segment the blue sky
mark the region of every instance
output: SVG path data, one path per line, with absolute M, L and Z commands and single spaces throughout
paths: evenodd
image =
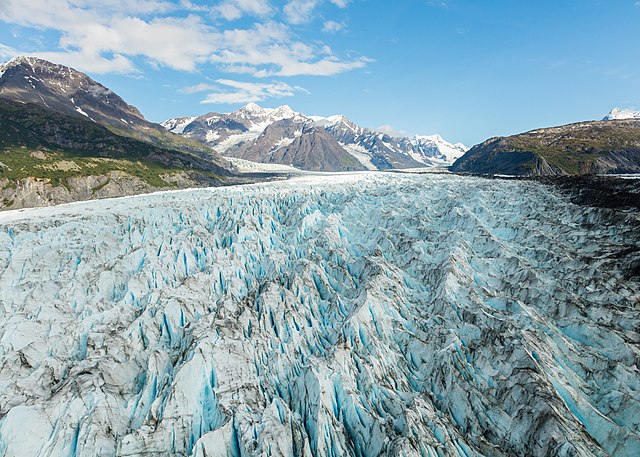
M 614 106 L 640 109 L 640 0 L 484 0 L 285 0 L 225 0 L 219 1 L 181 0 L 29 0 L 0 0 L 0 59 L 5 60 L 15 54 L 36 55 L 83 70 L 137 106 L 149 120 L 158 122 L 170 117 L 233 110 L 251 101 L 270 107 L 287 104 L 301 113 L 323 115 L 343 113 L 362 126 L 412 135 L 438 133 L 450 141 L 462 141 L 471 145 L 493 136 L 515 133 L 541 127 L 603 117 Z

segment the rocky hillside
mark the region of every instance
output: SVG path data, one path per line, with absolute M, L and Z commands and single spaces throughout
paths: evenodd
M 57 113 L 35 104 L 24 104 L 0 98 L 0 208 L 12 208 L 43 205 L 110 196 L 130 195 L 159 189 L 208 185 L 221 185 L 235 177 L 226 169 L 211 161 L 184 151 L 163 148 L 147 142 L 115 134 L 103 126 L 82 117 Z
M 199 142 L 188 140 L 178 135 L 171 135 L 160 125 L 147 121 L 137 108 L 130 105 L 113 91 L 83 73 L 72 68 L 50 62 L 39 58 L 20 56 L 0 65 L 0 98 L 23 103 L 33 103 L 54 112 L 83 118 L 104 126 L 118 135 L 131 137 L 166 148 L 182 150 L 208 158 L 223 166 L 229 165 L 213 151 Z
M 463 145 L 448 143 L 438 135 L 395 138 L 389 135 L 359 126 L 342 115 L 325 117 L 305 115 L 294 111 L 288 106 L 270 109 L 251 103 L 237 111 L 230 113 L 208 113 L 201 116 L 170 119 L 162 124 L 168 131 L 203 142 L 225 156 L 261 162 L 296 166 L 308 170 L 333 171 L 394 169 L 449 165 L 468 149 Z
M 17 58 L 0 66 L 0 209 L 45 205 L 110 196 L 131 195 L 161 189 L 216 185 L 246 181 L 229 170 L 227 162 L 206 146 L 170 133 L 158 125 L 147 122 L 137 109 L 111 91 L 80 72 L 39 59 Z
M 451 167 L 451 171 L 484 174 L 497 174 L 530 176 L 640 173 L 640 120 L 626 119 L 619 120 L 584 122 L 559 127 L 539 129 L 513 136 L 493 138 L 473 147 Z

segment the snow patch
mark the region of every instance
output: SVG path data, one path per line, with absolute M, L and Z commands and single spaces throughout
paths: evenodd
M 377 170 L 377 167 L 373 164 L 372 159 L 371 153 L 363 147 L 359 145 L 346 144 L 340 143 L 340 144 L 344 149 L 364 166 L 369 170 Z
M 613 120 L 632 119 L 640 119 L 640 111 L 635 111 L 631 109 L 623 109 L 616 107 L 609 112 L 603 119 L 605 121 Z
M 270 172 L 268 173 L 276 172 L 301 172 L 301 170 L 291 166 L 278 164 L 264 163 L 260 163 L 232 157 L 225 157 L 239 172 Z

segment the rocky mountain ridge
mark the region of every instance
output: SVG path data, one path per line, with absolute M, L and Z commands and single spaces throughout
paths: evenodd
M 384 133 L 361 127 L 342 115 L 328 116 L 309 116 L 296 112 L 286 105 L 273 109 L 261 107 L 253 102 L 234 112 L 228 113 L 208 113 L 201 116 L 169 119 L 161 124 L 170 131 L 206 143 L 220 153 L 226 156 L 268 163 L 295 164 L 287 161 L 294 158 L 298 167 L 309 170 L 327 171 L 370 170 L 449 165 L 468 149 L 463 145 L 448 143 L 438 135 L 396 138 Z M 298 135 L 309 135 L 317 138 L 298 139 Z M 322 141 L 317 141 L 318 136 L 322 137 Z M 304 150 L 295 150 L 300 146 Z
M 119 127 L 123 126 L 136 125 L 151 127 L 152 123 L 146 121 L 138 109 L 130 105 L 114 92 L 83 73 L 71 68 L 34 57 L 18 56 L 0 66 L 0 97 L 26 103 L 40 104 L 54 111 L 72 115 L 79 114 L 98 123 Z
M 139 110 L 131 105 L 110 89 L 78 70 L 34 57 L 18 56 L 0 66 L 0 98 L 22 103 L 30 103 L 38 105 L 50 111 L 72 116 L 77 116 L 101 125 L 118 135 L 130 137 L 162 147 L 184 151 L 206 158 L 223 166 L 229 166 L 222 158 L 209 148 L 196 141 L 190 141 L 178 135 L 169 135 L 161 125 L 147 121 Z

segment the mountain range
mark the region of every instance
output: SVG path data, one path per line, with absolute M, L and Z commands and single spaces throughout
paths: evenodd
M 204 142 L 223 155 L 257 162 L 284 164 L 307 170 L 320 171 L 378 170 L 450 165 L 465 153 L 468 148 L 462 144 L 451 144 L 438 135 L 407 137 L 396 137 L 357 125 L 342 114 L 326 117 L 301 114 L 285 105 L 274 109 L 263 108 L 253 102 L 234 112 L 228 113 L 209 113 L 195 117 L 182 117 L 167 120 L 161 124 L 173 133 Z
M 33 57 L 16 57 L 0 66 L 0 209 L 48 205 L 78 200 L 136 194 L 158 190 L 255 182 L 305 170 L 313 172 L 406 169 L 449 166 L 452 171 L 478 174 L 547 175 L 607 173 L 640 173 L 640 113 L 615 107 L 603 120 L 535 130 L 517 135 L 490 139 L 468 150 L 462 143 L 451 144 L 438 135 L 398 137 L 357 125 L 344 115 L 320 116 L 302 114 L 287 106 L 267 108 L 251 103 L 232 113 L 209 113 L 198 116 L 173 118 L 158 124 L 146 120 L 140 111 L 111 90 L 77 70 Z
M 343 116 L 323 117 L 302 115 L 285 106 L 270 110 L 251 103 L 233 113 L 222 114 L 212 113 L 196 117 L 171 119 L 161 125 L 146 120 L 140 111 L 108 88 L 78 70 L 38 58 L 18 56 L 0 66 L 0 209 L 47 205 L 79 200 L 135 194 L 163 189 L 233 184 L 270 179 L 268 174 L 244 173 L 234 165 L 240 159 L 265 163 L 291 165 L 297 169 L 313 171 L 346 171 L 420 167 L 450 164 L 467 149 L 462 144 L 452 145 L 436 135 L 431 137 L 397 138 L 357 126 Z M 262 172 L 260 164 L 242 167 Z

